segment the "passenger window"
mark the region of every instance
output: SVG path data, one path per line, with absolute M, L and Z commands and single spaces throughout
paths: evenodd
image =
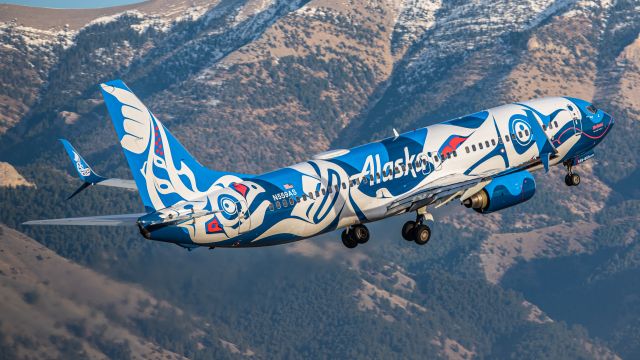
M 512 140 L 516 140 L 516 135 L 515 134 L 511 134 L 511 138 Z
M 457 152 L 455 151 L 453 151 L 453 156 L 456 157 L 457 157 Z
M 488 140 L 484 142 L 486 143 L 485 144 L 488 149 L 490 146 L 490 144 Z
M 320 193 L 317 189 L 315 193 L 316 197 L 319 197 L 320 195 Z M 323 194 L 324 196 L 324 192 L 323 190 Z
M 468 146 L 465 146 L 465 149 L 466 153 L 470 153 L 470 151 Z
M 360 184 L 360 178 L 357 178 L 354 180 L 357 186 L 358 185 Z
M 326 191 L 323 187 L 321 190 L 323 196 L 326 195 Z
M 546 125 L 543 124 L 542 129 L 543 127 L 543 131 L 546 131 L 547 129 Z
M 407 165 L 403 164 L 401 166 L 402 171 L 404 172 L 406 170 L 406 166 Z
M 481 143 L 479 143 L 478 146 L 481 151 L 483 148 L 483 144 Z
M 510 141 L 510 138 L 508 134 L 506 135 L 505 136 L 505 141 L 508 142 Z
M 554 125 L 557 129 L 558 125 L 557 121 L 554 121 Z
M 333 193 L 332 192 L 332 189 L 329 185 L 326 192 L 329 194 Z
M 420 161 L 422 162 L 422 165 L 426 165 L 427 164 L 427 160 L 424 158 L 423 157 Z
M 529 136 L 530 133 L 529 133 L 528 129 L 526 129 L 524 130 L 525 136 Z
M 337 183 L 334 187 L 335 191 L 338 192 L 340 188 L 340 185 L 338 184 Z
M 518 137 L 522 138 L 523 136 L 522 131 L 518 131 Z
M 379 180 L 380 180 L 381 176 L 381 174 L 380 173 L 376 173 L 376 179 Z
M 302 199 L 303 201 L 307 201 L 307 195 L 305 194 L 303 194 Z
M 362 182 L 363 183 L 365 184 L 368 183 L 368 178 L 367 177 L 363 177 Z
M 494 145 L 495 147 L 496 143 L 495 139 L 491 139 L 491 143 L 493 147 Z
M 407 169 L 410 171 L 412 168 L 412 164 L 410 161 L 407 165 Z
M 309 192 L 308 197 L 311 199 L 313 199 L 313 193 L 311 192 Z
M 289 198 L 289 202 L 291 206 L 292 204 L 292 207 L 295 203 L 293 198 Z
M 437 162 L 439 161 L 437 154 L 435 157 L 434 155 L 434 161 Z
M 476 145 L 474 143 L 472 146 L 472 149 L 474 152 L 477 151 Z
M 276 201 L 275 204 L 277 209 L 280 209 L 281 208 L 281 204 L 280 201 Z
M 374 181 L 374 176 L 372 173 L 370 176 L 369 174 L 369 179 L 371 182 Z
M 285 199 L 283 200 L 282 201 L 282 205 L 284 208 L 288 207 L 288 204 L 286 199 Z
M 269 205 L 269 210 L 272 211 L 274 210 L 274 206 L 273 203 L 270 202 Z
M 498 144 L 502 144 L 503 142 L 501 137 L 499 137 L 498 140 Z
M 298 204 L 300 201 L 300 197 L 296 196 L 295 202 L 296 201 Z

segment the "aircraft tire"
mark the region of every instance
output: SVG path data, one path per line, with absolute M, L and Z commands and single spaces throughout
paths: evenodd
M 402 236 L 405 240 L 409 241 L 413 241 L 414 239 L 413 235 L 413 231 L 416 226 L 416 222 L 414 221 L 408 221 L 403 225 L 402 230 Z
M 369 241 L 370 237 L 370 235 L 369 231 L 367 227 L 363 225 L 356 225 L 352 227 L 351 232 L 352 237 L 360 244 L 363 244 Z
M 567 174 L 565 177 L 565 184 L 568 186 L 572 186 L 572 183 L 571 174 Z
M 416 226 L 413 232 L 414 236 L 414 241 L 419 245 L 424 245 L 429 242 L 431 234 L 431 229 L 426 225 L 419 225 L 417 226 Z
M 345 247 L 350 248 L 350 249 L 354 248 L 358 245 L 358 241 L 353 238 L 346 230 L 343 230 L 342 234 L 341 235 L 341 239 Z
M 579 175 L 574 173 L 572 174 L 571 175 L 571 180 L 572 186 L 577 186 L 579 185 L 581 180 Z

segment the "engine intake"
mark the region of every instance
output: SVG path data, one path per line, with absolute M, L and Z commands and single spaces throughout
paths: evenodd
M 536 190 L 535 180 L 529 171 L 525 170 L 506 175 L 496 178 L 481 190 L 462 202 L 467 208 L 471 208 L 480 213 L 488 213 L 500 210 L 526 201 L 532 198 Z

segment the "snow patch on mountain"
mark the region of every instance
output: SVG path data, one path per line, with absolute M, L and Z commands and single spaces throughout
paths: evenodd
M 433 27 L 436 23 L 436 15 L 442 6 L 442 0 L 403 0 L 400 4 L 398 15 L 392 35 L 393 51 L 396 52 L 400 49 L 403 49 L 411 45 L 423 35 L 425 31 Z

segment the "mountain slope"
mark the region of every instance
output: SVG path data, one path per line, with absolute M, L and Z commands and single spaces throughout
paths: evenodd
M 635 1 L 557 1 L 537 0 L 460 2 L 424 1 L 287 1 L 228 0 L 198 3 L 154 1 L 98 12 L 60 13 L 43 23 L 44 10 L 0 18 L 0 160 L 9 162 L 38 188 L 0 188 L 1 219 L 65 256 L 124 281 L 138 283 L 158 298 L 195 309 L 208 321 L 241 337 L 218 336 L 238 344 L 239 352 L 296 357 L 316 357 L 328 351 L 335 357 L 510 357 L 635 357 L 639 352 L 635 312 L 638 228 L 640 128 L 640 5 Z M 54 139 L 68 137 L 100 172 L 119 177 L 131 177 L 97 89 L 97 82 L 122 77 L 193 154 L 212 168 L 256 173 L 304 159 L 327 148 L 352 146 L 390 135 L 392 127 L 402 131 L 507 102 L 549 95 L 568 95 L 589 99 L 616 118 L 616 128 L 596 150 L 597 157 L 577 169 L 584 181 L 578 189 L 563 185 L 564 168 L 536 174 L 538 193 L 526 204 L 485 216 L 459 207 L 437 212 L 434 237 L 428 247 L 416 248 L 399 239 L 400 218 L 371 226 L 374 240 L 350 253 L 340 247 L 337 234 L 281 248 L 245 253 L 182 254 L 168 245 L 142 242 L 134 231 L 23 228 L 18 224 L 26 219 L 139 211 L 137 194 L 94 188 L 66 203 L 63 199 L 79 185 L 68 175 L 68 159 Z M 195 340 L 180 338 L 171 349 L 184 356 L 200 355 Z M 601 311 L 602 303 L 617 304 L 611 311 Z M 599 300 L 577 304 L 583 296 Z M 416 334 L 426 334 L 416 345 Z M 168 339 L 156 333 L 150 339 Z
M 168 331 L 170 327 L 155 320 L 171 316 L 176 323 L 187 321 L 198 323 L 184 314 L 182 310 L 156 298 L 138 286 L 113 280 L 61 257 L 37 242 L 5 226 L 0 226 L 0 295 L 3 305 L 0 311 L 0 330 L 3 336 L 3 345 L 18 358 L 40 357 L 55 358 L 81 357 L 98 358 L 135 358 L 146 357 L 183 358 L 174 352 L 158 344 L 153 338 L 152 333 L 144 334 L 144 328 L 151 325 L 158 326 L 157 331 Z M 203 325 L 192 335 L 195 343 L 204 337 L 216 336 L 217 330 Z M 220 339 L 217 344 L 214 339 L 213 346 L 221 357 L 233 354 L 227 350 L 229 341 Z

